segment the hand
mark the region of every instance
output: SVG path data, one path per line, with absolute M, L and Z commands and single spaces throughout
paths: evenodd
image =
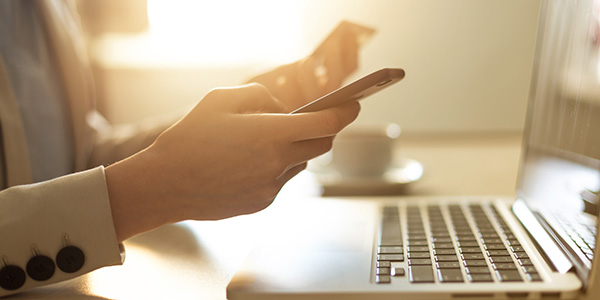
M 221 219 L 262 210 L 270 204 L 284 184 L 304 168 L 308 160 L 324 153 L 330 149 L 334 135 L 356 118 L 360 106 L 357 102 L 313 113 L 285 114 L 287 107 L 273 97 L 265 87 L 256 84 L 239 87 L 214 90 L 207 94 L 186 117 L 159 136 L 152 146 L 128 159 L 106 168 L 106 174 L 109 193 L 117 235 L 122 240 L 164 224 L 188 219 L 203 220 Z
M 279 67 L 271 71 L 252 78 L 249 82 L 257 82 L 267 87 L 273 95 L 292 108 L 288 112 L 322 96 L 340 87 L 346 77 L 356 70 L 358 65 L 358 51 L 364 40 L 373 34 L 375 30 L 348 22 L 342 22 L 310 56 L 297 62 Z

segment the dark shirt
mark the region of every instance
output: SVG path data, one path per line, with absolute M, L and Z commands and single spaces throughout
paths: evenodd
M 37 182 L 47 180 L 73 172 L 73 137 L 71 131 L 67 106 L 58 78 L 58 73 L 51 54 L 46 34 L 36 1 L 30 0 L 1 0 L 0 5 L 0 54 L 7 70 L 18 106 L 22 117 L 28 148 L 28 155 L 31 161 L 33 181 Z

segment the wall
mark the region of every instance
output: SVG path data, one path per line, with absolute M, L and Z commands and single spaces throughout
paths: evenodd
M 361 52 L 361 67 L 355 77 L 382 67 L 400 67 L 406 69 L 407 77 L 403 82 L 364 101 L 359 123 L 369 123 L 377 121 L 396 122 L 402 126 L 405 133 L 485 131 L 521 131 L 523 126 L 533 58 L 538 17 L 539 0 L 455 0 L 449 1 L 427 0 L 326 0 L 305 0 L 298 11 L 305 33 L 297 37 L 301 42 L 295 55 L 290 61 L 309 53 L 340 20 L 346 19 L 376 28 L 378 32 Z M 109 49 L 130 46 L 122 38 L 99 40 L 94 49 L 102 96 L 106 102 L 104 109 L 109 119 L 118 123 L 139 119 L 193 103 L 212 87 L 238 84 L 257 70 L 266 68 L 275 62 L 264 61 L 224 66 L 196 63 L 185 67 L 151 63 L 145 66 L 127 59 L 119 59 Z M 166 59 L 163 55 L 153 60 Z

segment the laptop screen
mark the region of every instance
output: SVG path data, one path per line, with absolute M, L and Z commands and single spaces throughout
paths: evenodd
M 525 138 L 525 149 L 519 180 L 518 197 L 524 200 L 537 217 L 546 222 L 566 247 L 578 248 L 587 242 L 593 251 L 595 235 L 582 237 L 579 241 L 569 242 L 571 226 L 580 226 L 575 229 L 589 229 L 594 233 L 598 208 L 598 193 L 600 189 L 600 6 L 599 0 L 572 1 L 544 1 L 542 6 L 532 82 Z M 593 253 L 589 254 L 583 249 L 576 249 L 574 257 L 583 261 L 578 265 L 589 271 L 592 262 L 585 262 L 586 256 L 593 257 Z M 562 225 L 562 221 L 580 221 L 584 224 Z

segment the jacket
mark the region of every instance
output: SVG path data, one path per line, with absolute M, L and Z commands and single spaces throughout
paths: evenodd
M 75 173 L 48 181 L 32 184 L 31 169 L 23 126 L 3 59 L 0 55 L 0 190 L 0 232 L 0 296 L 72 278 L 101 267 L 120 264 L 124 262 L 124 249 L 117 240 L 112 218 L 103 165 L 120 160 L 150 145 L 158 135 L 171 124 L 171 120 L 118 127 L 111 126 L 96 112 L 94 102 L 94 87 L 85 47 L 74 11 L 74 4 L 60 1 L 46 0 L 39 3 L 53 56 L 55 60 L 71 118 L 73 140 Z

